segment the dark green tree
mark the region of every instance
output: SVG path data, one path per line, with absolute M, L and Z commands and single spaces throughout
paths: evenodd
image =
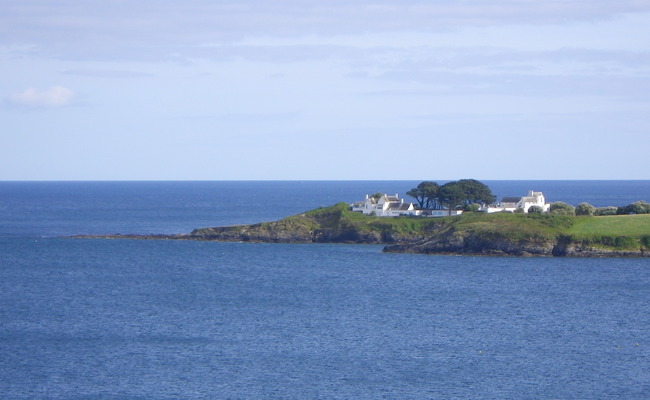
M 457 207 L 465 207 L 471 204 L 488 204 L 494 202 L 496 198 L 492 193 L 489 187 L 479 181 L 472 179 L 460 179 L 462 180 L 448 182 L 441 186 L 439 192 L 439 200 L 441 204 L 447 207 L 451 210 Z
M 441 204 L 449 209 L 449 214 L 451 214 L 451 210 L 456 208 L 460 206 L 462 207 L 466 202 L 466 195 L 464 190 L 462 186 L 456 181 L 444 183 L 440 188 L 439 193 L 439 201 Z
M 438 208 L 438 194 L 440 186 L 436 182 L 425 181 L 420 183 L 417 187 L 410 190 L 406 193 L 409 196 L 415 198 L 419 205 L 423 209 L 434 209 Z
M 535 205 L 533 205 L 528 208 L 528 214 L 542 214 L 543 212 L 543 211 L 542 207 Z
M 446 206 L 450 210 L 454 209 L 458 207 L 470 209 L 475 209 L 474 204 L 482 205 L 494 202 L 496 198 L 492 193 L 488 186 L 475 179 L 461 179 L 461 180 L 448 182 L 441 186 L 434 182 L 428 181 L 421 182 L 417 187 L 410 190 L 406 193 L 409 196 L 415 198 L 421 208 L 428 209 L 438 209 Z
M 465 196 L 464 201 L 465 204 L 470 204 L 474 203 L 481 204 L 489 204 L 495 201 L 496 197 L 492 193 L 488 186 L 477 180 L 473 179 L 461 179 L 455 183 L 460 186 Z

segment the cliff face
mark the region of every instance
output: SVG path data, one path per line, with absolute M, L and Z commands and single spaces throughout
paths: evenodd
M 636 249 L 618 249 L 599 246 L 573 239 L 561 238 L 555 240 L 531 237 L 525 240 L 514 241 L 496 234 L 492 238 L 468 233 L 452 233 L 447 235 L 438 235 L 430 237 L 411 243 L 403 243 L 386 246 L 383 251 L 394 253 L 452 254 L 510 256 L 534 256 L 577 257 L 650 257 L 650 252 L 640 246 Z
M 595 244 L 589 241 L 573 239 L 569 237 L 561 237 L 558 238 L 553 249 L 553 255 L 561 257 L 650 257 L 650 251 L 641 243 L 628 249 L 619 249 L 607 247 L 603 247 L 601 243 Z
M 207 228 L 194 230 L 188 235 L 188 239 L 203 240 L 226 241 L 241 241 L 264 242 L 289 243 L 303 243 L 312 242 L 312 232 L 302 229 L 279 229 L 271 225 L 264 226 L 260 224 L 254 224 L 256 225 Z
M 524 240 L 514 240 L 499 234 L 479 234 L 467 232 L 452 231 L 428 237 L 411 243 L 402 243 L 385 247 L 384 252 L 403 253 L 448 254 L 500 255 L 505 256 L 552 256 L 555 243 L 550 239 L 531 237 Z

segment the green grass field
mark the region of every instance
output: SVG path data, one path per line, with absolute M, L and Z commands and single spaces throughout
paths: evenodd
M 616 236 L 641 236 L 650 235 L 650 214 L 643 214 L 641 215 L 624 215 L 591 217 L 576 217 L 576 222 L 566 233 L 580 237 L 599 236 L 603 235 Z
M 534 232 L 538 234 L 553 236 L 560 235 L 569 235 L 584 238 L 599 236 L 623 236 L 638 237 L 650 235 L 650 214 L 636 215 L 625 215 L 590 217 L 581 217 L 557 215 L 547 215 L 499 213 L 490 214 L 476 213 L 466 213 L 459 217 L 428 218 L 408 217 L 389 218 L 369 216 L 349 211 L 347 205 L 341 203 L 334 206 L 307 212 L 306 215 L 316 219 L 321 223 L 332 223 L 336 225 L 343 223 L 350 224 L 361 230 L 387 230 L 403 233 L 421 233 L 434 225 L 438 227 L 452 225 L 458 230 L 486 231 L 499 232 L 504 234 L 525 235 Z

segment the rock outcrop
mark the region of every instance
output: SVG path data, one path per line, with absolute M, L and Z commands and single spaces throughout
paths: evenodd
M 430 237 L 411 243 L 403 243 L 386 246 L 383 251 L 391 253 L 453 254 L 474 255 L 513 256 L 525 257 L 529 256 L 556 257 L 650 257 L 650 252 L 641 247 L 637 249 L 616 249 L 593 245 L 565 238 L 553 240 L 531 237 L 525 240 L 513 241 L 496 235 L 492 237 L 482 237 L 477 235 L 462 233 L 443 235 Z
M 435 235 L 410 243 L 401 243 L 384 247 L 384 252 L 399 253 L 449 254 L 488 255 L 511 256 L 552 256 L 555 243 L 547 239 L 535 237 L 515 241 L 498 234 L 490 235 L 451 231 L 443 234 Z

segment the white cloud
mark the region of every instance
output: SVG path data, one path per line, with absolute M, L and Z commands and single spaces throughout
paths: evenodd
M 58 107 L 65 106 L 71 103 L 75 95 L 74 91 L 62 86 L 55 86 L 43 91 L 33 88 L 29 88 L 20 93 L 13 94 L 10 98 L 11 104 L 28 107 Z

